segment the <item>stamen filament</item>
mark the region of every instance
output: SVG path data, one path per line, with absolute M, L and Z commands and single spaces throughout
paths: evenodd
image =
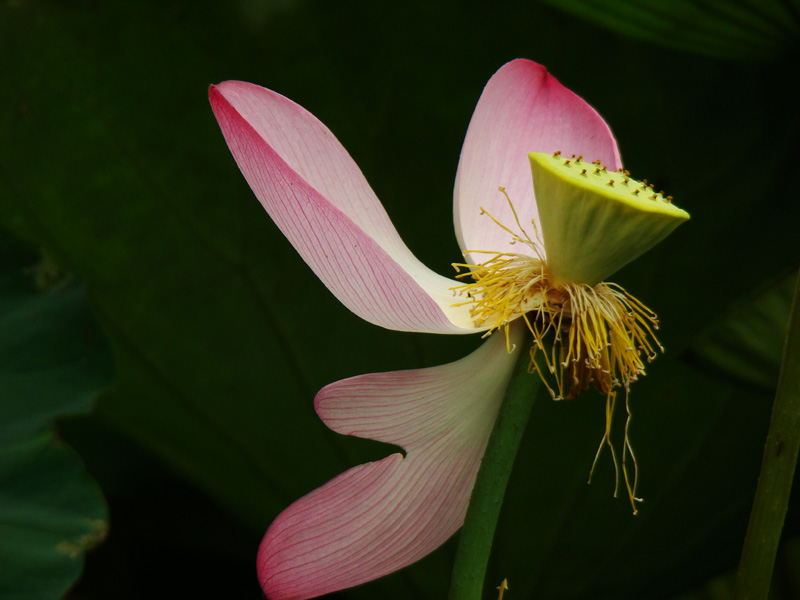
M 606 427 L 590 471 L 590 480 L 604 446 L 609 446 L 615 470 L 616 490 L 623 479 L 635 514 L 638 467 L 629 437 L 631 416 L 628 396 L 629 384 L 645 373 L 644 359 L 651 362 L 663 348 L 653 332 L 659 328 L 656 314 L 617 284 L 603 282 L 593 286 L 579 283 L 557 282 L 549 271 L 539 243 L 531 239 L 522 227 L 517 214 L 503 187 L 499 189 L 507 198 L 520 233 L 515 233 L 482 208 L 482 213 L 512 236 L 512 243 L 522 243 L 530 249 L 530 254 L 469 250 L 465 254 L 486 254 L 491 256 L 479 264 L 453 263 L 459 282 L 470 276 L 475 280 L 452 287 L 453 295 L 466 298 L 453 306 L 471 305 L 470 313 L 477 328 L 489 325 L 484 338 L 501 328 L 505 330 L 507 349 L 512 350 L 508 336 L 508 325 L 516 318 L 522 317 L 533 336 L 529 370 L 536 371 L 554 399 L 571 399 L 592 386 L 606 397 Z M 627 418 L 624 431 L 621 465 L 611 439 L 612 423 L 617 391 L 620 386 L 625 389 Z M 628 471 L 628 455 L 633 465 L 632 478 Z M 544 342 L 550 336 L 553 344 L 546 346 Z

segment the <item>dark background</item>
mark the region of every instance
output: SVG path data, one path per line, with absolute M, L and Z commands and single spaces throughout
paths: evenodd
M 386 447 L 329 433 L 313 414 L 312 396 L 324 384 L 359 373 L 429 366 L 460 358 L 479 344 L 478 338 L 416 335 L 381 330 L 352 316 L 320 284 L 262 211 L 231 158 L 207 103 L 208 84 L 238 78 L 272 88 L 304 106 L 330 127 L 360 165 L 407 244 L 426 265 L 447 276 L 459 255 L 452 227 L 452 188 L 461 142 L 482 86 L 502 64 L 518 56 L 535 60 L 596 108 L 615 131 L 627 169 L 669 193 L 693 218 L 658 247 L 617 274 L 614 279 L 659 313 L 666 352 L 633 389 L 633 440 L 641 470 L 642 509 L 634 518 L 624 497 L 614 500 L 611 461 L 602 461 L 592 487 L 584 483 L 604 426 L 601 396 L 537 406 L 518 459 L 499 528 L 488 582 L 510 578 L 509 599 L 727 598 L 759 469 L 798 255 L 797 139 L 798 7 L 790 2 L 599 2 L 407 2 L 274 0 L 128 2 L 15 0 L 0 3 L 0 210 L 3 286 L 1 336 L 7 343 L 3 382 L 32 369 L 19 355 L 22 322 L 15 311 L 46 299 L 43 316 L 24 322 L 70 331 L 61 338 L 46 329 L 28 345 L 31 360 L 69 361 L 81 381 L 40 375 L 3 396 L 3 418 L 39 419 L 14 440 L 37 436 L 72 460 L 73 480 L 38 474 L 66 472 L 51 466 L 18 469 L 9 493 L 61 499 L 61 488 L 95 490 L 77 513 L 107 519 L 97 488 L 80 470 L 81 460 L 108 502 L 108 536 L 89 556 L 70 599 L 165 597 L 260 598 L 254 558 L 261 535 L 280 509 L 350 466 L 386 455 Z M 455 544 L 451 543 L 411 568 L 336 598 L 445 598 Z M 9 598 L 58 598 L 79 575 L 82 551 L 57 570 L 12 551 L 0 571 Z M 800 598 L 796 566 L 800 545 L 786 543 L 777 564 L 775 598 Z M 788 516 L 787 541 L 798 532 L 797 496 Z M 8 540 L 28 548 L 27 535 L 11 528 Z M 16 561 L 25 562 L 35 575 L 23 582 Z M 40 397 L 58 408 L 41 409 Z

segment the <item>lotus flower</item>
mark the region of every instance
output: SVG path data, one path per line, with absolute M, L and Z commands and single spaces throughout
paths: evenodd
M 606 394 L 612 407 L 616 388 L 627 385 L 644 372 L 643 360 L 657 348 L 655 315 L 617 285 L 602 283 L 606 277 L 662 239 L 688 215 L 623 170 L 614 136 L 598 113 L 536 63 L 517 59 L 503 66 L 488 82 L 472 117 L 460 158 L 454 189 L 454 230 L 465 259 L 455 280 L 440 276 L 423 265 L 406 247 L 360 170 L 331 132 L 311 114 L 280 94 L 248 83 L 229 81 L 210 88 L 210 102 L 228 146 L 252 190 L 281 231 L 331 292 L 351 311 L 371 323 L 393 330 L 455 334 L 482 332 L 488 339 L 474 352 L 458 362 L 432 368 L 358 376 L 325 386 L 314 399 L 318 415 L 334 431 L 395 444 L 405 451 L 349 470 L 292 504 L 269 526 L 258 555 L 259 582 L 271 600 L 312 598 L 377 578 L 417 561 L 447 540 L 462 525 L 477 471 L 527 329 L 534 335 L 531 362 L 556 398 L 571 397 L 591 386 Z M 544 352 L 546 335 L 552 335 L 551 350 Z

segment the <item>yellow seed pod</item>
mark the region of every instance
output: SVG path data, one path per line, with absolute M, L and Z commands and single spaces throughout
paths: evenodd
M 586 162 L 581 158 L 568 158 L 559 154 L 530 153 L 534 188 L 547 264 L 551 274 L 558 282 L 596 285 L 661 241 L 680 224 L 690 218 L 689 214 L 671 203 L 671 198 L 653 190 L 652 185 L 632 179 L 627 172 L 609 171 L 600 163 Z

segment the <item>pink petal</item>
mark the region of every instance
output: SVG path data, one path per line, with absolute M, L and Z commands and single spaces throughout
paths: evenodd
M 359 169 L 332 133 L 312 115 L 291 101 L 271 91 L 247 83 L 231 81 L 210 88 L 209 99 L 226 141 L 248 183 L 271 217 L 309 266 L 342 303 L 365 320 L 389 329 L 443 333 L 467 333 L 476 331 L 465 307 L 454 308 L 450 288 L 456 283 L 431 271 L 416 259 L 404 244 Z
M 488 82 L 480 98 L 470 123 L 462 150 L 454 190 L 454 217 L 456 233 L 462 250 L 480 250 L 525 253 L 528 249 L 517 245 L 509 247 L 510 235 L 480 213 L 481 206 L 502 223 L 516 232 L 517 228 L 506 199 L 498 190 L 499 185 L 505 187 L 522 224 L 531 238 L 536 236 L 531 220 L 536 221 L 536 228 L 540 232 L 528 152 L 554 152 L 559 150 L 569 158 L 572 154 L 581 155 L 589 162 L 599 159 L 610 168 L 617 169 L 622 164 L 614 136 L 601 116 L 581 98 L 563 86 L 540 65 L 528 60 L 518 59 L 504 65 Z M 486 260 L 486 256 L 478 254 L 471 258 L 475 262 Z
M 326 424 L 337 432 L 402 445 L 407 455 L 394 454 L 382 460 L 352 468 L 291 505 L 272 524 L 262 542 L 258 558 L 259 579 L 267 597 L 272 600 L 311 598 L 378 578 L 419 560 L 444 542 L 462 525 L 477 470 L 519 351 L 508 354 L 504 335 L 496 334 L 465 359 L 442 366 L 425 369 L 358 376 L 329 385 L 316 398 L 317 411 Z M 521 344 L 523 327 L 512 327 L 512 343 Z

